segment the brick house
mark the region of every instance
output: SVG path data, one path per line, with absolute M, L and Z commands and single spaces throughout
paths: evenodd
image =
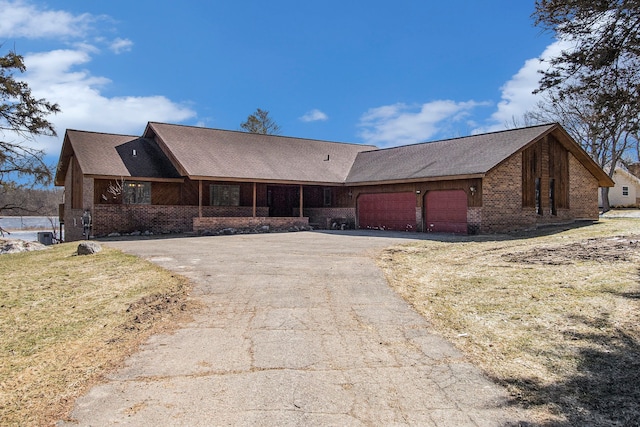
M 66 131 L 54 183 L 65 188 L 65 200 L 60 215 L 67 241 L 83 238 L 82 215 L 88 211 L 92 218 L 91 235 L 102 236 L 115 232 L 214 232 L 226 228 L 282 228 L 311 226 L 315 228 L 366 228 L 428 232 L 488 233 L 530 228 L 545 224 L 598 219 L 598 186 L 613 186 L 612 181 L 570 136 L 557 124 L 530 127 L 433 142 L 381 149 L 371 146 L 248 133 L 150 122 L 141 137 L 70 130 Z

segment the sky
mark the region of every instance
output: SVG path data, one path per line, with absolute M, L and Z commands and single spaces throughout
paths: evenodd
M 536 88 L 543 59 L 559 51 L 560 45 L 550 34 L 533 25 L 534 0 L 450 0 L 443 2 L 416 0 L 381 1 L 329 0 L 314 3 L 295 0 L 190 0 L 172 1 L 0 0 L 0 56 L 12 50 L 24 56 L 27 72 L 14 76 L 28 83 L 35 96 L 59 104 L 62 113 L 49 117 L 56 127 L 58 137 L 40 137 L 29 143 L 45 151 L 48 163 L 56 163 L 66 128 L 140 136 L 149 121 L 240 130 L 240 124 L 258 108 L 268 111 L 285 136 L 376 145 L 381 148 L 506 129 L 522 122 L 523 114 L 534 107 L 539 98 L 531 93 Z

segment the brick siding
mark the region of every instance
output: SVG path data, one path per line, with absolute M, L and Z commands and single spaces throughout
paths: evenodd
M 249 206 L 203 206 L 202 209 L 203 217 L 253 217 L 253 208 Z M 256 216 L 269 216 L 269 207 L 256 207 Z
M 598 186 L 596 178 L 569 152 L 569 178 L 570 182 L 569 197 L 569 209 L 557 209 L 557 215 L 551 215 L 548 197 L 548 173 L 543 172 L 542 181 L 542 201 L 543 215 L 538 215 L 533 207 L 522 207 L 522 156 L 517 154 L 513 156 L 486 175 L 483 181 L 483 206 L 480 214 L 474 213 L 474 222 L 477 223 L 480 215 L 480 233 L 486 233 L 505 232 L 533 228 L 540 225 L 568 222 L 581 219 L 598 220 L 598 212 L 597 196 Z M 543 158 L 543 171 L 547 170 L 548 158 Z
M 488 173 L 483 180 L 482 191 L 483 205 L 481 209 L 481 220 L 480 233 L 486 233 L 501 232 L 531 227 L 535 224 L 535 208 L 522 208 L 522 156 L 517 154 L 511 157 L 499 166 Z
M 598 193 L 599 189 L 597 180 L 579 161 L 570 155 L 569 164 L 570 188 L 570 202 L 571 217 L 575 219 L 598 220 L 599 216 L 598 201 Z
M 192 230 L 192 219 L 198 216 L 198 206 L 169 206 L 147 205 L 96 205 L 92 213 L 93 217 L 93 235 L 98 236 L 104 236 L 114 232 L 123 233 L 130 233 L 136 231 L 144 232 L 149 231 L 155 234 L 188 232 Z
M 97 237 L 102 237 L 115 232 L 122 234 L 134 232 L 151 232 L 155 234 L 193 232 L 193 220 L 198 217 L 198 206 L 160 205 L 123 205 L 99 204 L 90 209 L 93 224 L 91 235 Z M 84 239 L 81 219 L 84 211 L 80 209 L 68 209 L 65 204 L 65 241 L 74 241 Z M 202 206 L 203 215 L 227 218 L 243 218 L 252 217 L 253 207 L 222 207 Z M 257 216 L 268 216 L 268 207 L 260 207 L 256 209 Z M 229 224 L 236 222 L 229 220 Z
M 468 234 L 477 234 L 481 230 L 482 220 L 482 208 L 478 207 L 467 207 L 467 224 Z

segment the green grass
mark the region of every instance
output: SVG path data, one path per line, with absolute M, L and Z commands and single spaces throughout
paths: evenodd
M 147 262 L 108 248 L 92 256 L 79 256 L 75 254 L 77 244 L 54 245 L 49 250 L 0 255 L 0 337 L 0 425 L 47 425 L 64 415 L 76 397 L 108 371 L 114 368 L 144 340 L 153 332 L 168 324 L 169 320 L 183 311 L 189 286 L 184 278 L 174 275 Z M 135 303 L 144 299 L 144 305 Z

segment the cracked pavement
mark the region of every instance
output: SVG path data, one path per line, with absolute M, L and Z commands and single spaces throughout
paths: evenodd
M 192 297 L 204 304 L 191 321 L 172 334 L 152 336 L 123 366 L 77 401 L 69 421 L 60 421 L 57 426 L 156 425 L 193 426 L 230 425 L 272 426 L 277 425 L 329 425 L 352 426 L 391 425 L 450 426 L 488 426 L 515 425 L 524 420 L 523 414 L 508 405 L 507 391 L 489 381 L 448 342 L 430 332 L 429 324 L 389 288 L 373 257 L 378 249 L 425 236 L 417 234 L 355 231 L 351 232 L 314 232 L 112 241 L 104 243 L 140 256 L 194 280 Z

